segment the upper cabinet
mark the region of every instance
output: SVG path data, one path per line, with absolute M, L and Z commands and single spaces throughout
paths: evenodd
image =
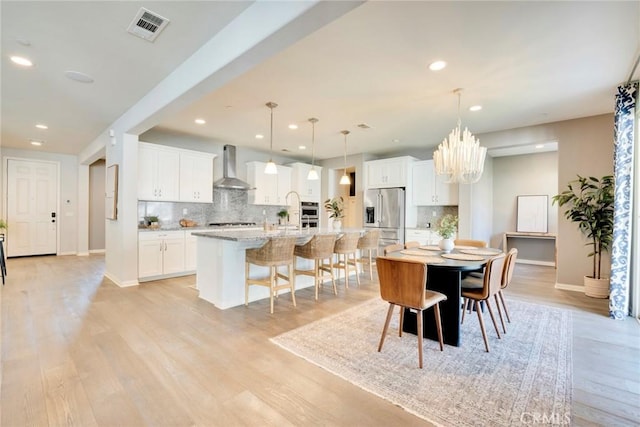
M 302 201 L 311 202 L 320 202 L 321 196 L 321 179 L 320 179 L 322 168 L 318 166 L 314 166 L 319 176 L 319 180 L 308 180 L 307 178 L 308 174 L 311 169 L 311 165 L 303 163 L 293 163 L 288 165 L 291 167 L 291 189 L 298 192 Z
M 139 142 L 138 195 L 138 200 L 195 202 L 212 203 L 213 166 L 213 160 L 216 155 L 143 142 Z
M 412 169 L 412 201 L 415 206 L 449 206 L 458 204 L 458 184 L 447 184 L 442 177 L 437 175 L 435 171 L 433 160 L 414 162 Z
M 415 159 L 411 157 L 406 156 L 404 157 L 392 158 L 365 162 L 365 167 L 367 175 L 367 188 L 380 188 L 403 187 L 407 187 L 409 183 L 409 178 L 408 174 Z
M 176 201 L 179 196 L 179 166 L 180 160 L 178 151 L 169 147 L 140 142 L 139 147 L 138 190 L 138 199 L 143 200 Z
M 262 162 L 254 161 L 252 162 L 247 162 L 247 181 L 255 190 L 249 190 L 249 203 L 261 205 L 285 205 L 286 194 L 291 190 L 291 186 L 292 168 L 285 166 L 277 165 L 278 174 L 273 175 L 264 173 L 266 163 Z
M 189 151 L 180 151 L 180 186 L 179 197 L 181 202 L 194 202 L 211 203 L 213 199 L 213 160 L 216 155 Z

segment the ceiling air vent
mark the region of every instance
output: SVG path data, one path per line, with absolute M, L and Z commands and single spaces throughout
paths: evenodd
M 170 21 L 167 19 L 145 8 L 140 8 L 127 30 L 130 33 L 151 42 L 153 42 Z

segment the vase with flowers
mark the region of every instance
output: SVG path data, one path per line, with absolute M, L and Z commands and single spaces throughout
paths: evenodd
M 443 239 L 439 242 L 439 247 L 443 252 L 448 253 L 454 248 L 454 244 L 453 237 L 457 231 L 458 221 L 458 217 L 451 214 L 447 214 L 442 217 L 438 225 L 438 232 Z
M 329 218 L 333 220 L 333 228 L 337 230 L 341 228 L 342 223 L 342 219 L 344 216 L 344 201 L 342 196 L 338 196 L 331 199 L 327 199 L 324 203 L 324 207 L 327 212 L 329 212 Z

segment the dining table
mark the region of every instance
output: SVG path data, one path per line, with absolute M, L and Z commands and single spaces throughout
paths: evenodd
M 426 289 L 439 292 L 447 296 L 447 300 L 440 302 L 440 309 L 443 338 L 445 344 L 456 346 L 461 346 L 460 328 L 461 308 L 461 286 L 463 277 L 472 271 L 482 271 L 485 265 L 490 258 L 502 252 L 500 249 L 463 246 L 456 246 L 451 252 L 444 252 L 437 246 L 421 246 L 413 249 L 407 249 L 389 253 L 385 256 L 393 258 L 408 259 L 424 262 L 427 266 Z M 423 310 L 423 337 L 437 341 L 438 337 L 433 308 Z M 403 332 L 417 334 L 417 328 L 416 313 L 405 308 L 403 327 Z

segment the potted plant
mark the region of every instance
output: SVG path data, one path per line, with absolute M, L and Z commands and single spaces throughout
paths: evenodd
M 447 214 L 442 217 L 438 225 L 438 232 L 442 238 L 439 244 L 440 249 L 447 253 L 451 252 L 454 247 L 453 235 L 454 236 L 457 230 L 458 222 L 458 217 L 451 214 Z
M 145 216 L 144 219 L 145 219 L 145 223 L 151 228 L 159 228 L 159 220 L 157 216 Z
M 336 229 L 340 229 L 342 224 L 341 221 L 344 216 L 344 201 L 342 196 L 338 196 L 331 199 L 327 199 L 324 203 L 325 210 L 330 213 L 329 218 L 333 218 L 333 227 Z
M 281 209 L 277 214 L 279 218 L 280 225 L 286 225 L 286 222 L 287 224 L 289 214 L 287 210 L 285 209 Z
M 0 232 L 5 232 L 3 231 L 7 229 L 7 224 L 5 220 L 4 219 L 0 219 Z
M 599 179 L 592 177 L 583 177 L 579 175 L 577 179 L 569 182 L 566 190 L 553 197 L 553 203 L 557 202 L 559 206 L 566 206 L 565 217 L 569 220 L 578 224 L 578 228 L 591 241 L 585 245 L 593 247 L 588 256 L 593 258 L 592 276 L 584 276 L 585 295 L 604 299 L 609 296 L 609 278 L 601 275 L 602 252 L 608 252 L 613 240 L 614 194 L 614 178 L 610 174 Z

